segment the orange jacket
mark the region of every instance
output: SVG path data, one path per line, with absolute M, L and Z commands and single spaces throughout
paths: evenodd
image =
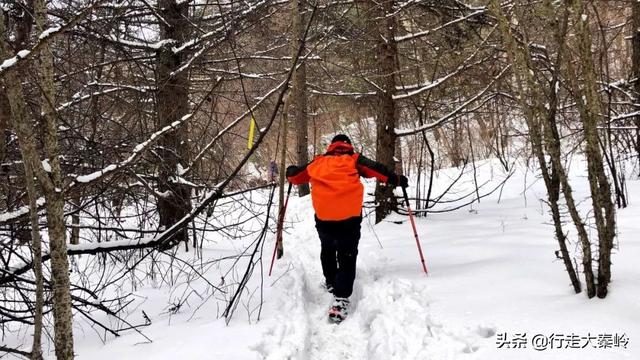
M 353 146 L 345 142 L 338 141 L 331 144 L 324 155 L 319 155 L 310 163 L 302 167 L 290 166 L 287 170 L 287 178 L 289 182 L 297 185 L 310 182 L 312 201 L 316 216 L 321 220 L 338 221 L 361 215 L 363 200 L 364 188 L 359 178 L 362 176 L 367 178 L 374 177 L 383 182 L 397 185 L 398 177 L 383 165 L 354 152 Z

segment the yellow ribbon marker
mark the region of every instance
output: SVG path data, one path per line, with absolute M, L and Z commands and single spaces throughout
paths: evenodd
M 251 117 L 249 132 L 247 148 L 250 150 L 252 148 L 254 140 L 255 125 L 255 121 L 253 117 Z

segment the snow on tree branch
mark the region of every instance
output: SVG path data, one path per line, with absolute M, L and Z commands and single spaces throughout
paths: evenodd
M 135 161 L 141 154 L 161 136 L 177 128 L 192 117 L 193 113 L 183 116 L 180 120 L 176 121 L 154 133 L 145 141 L 135 146 L 128 158 L 118 163 L 109 165 L 102 169 L 86 175 L 77 175 L 74 179 L 74 183 L 87 183 L 95 181 L 108 174 L 112 173 L 129 165 Z M 74 186 L 73 182 L 71 186 Z
M 412 90 L 403 94 L 399 94 L 393 95 L 393 100 L 398 100 L 408 98 L 414 96 L 443 84 L 444 83 L 456 75 L 467 69 L 482 63 L 486 59 L 482 59 L 470 64 L 468 63 L 478 54 L 479 48 L 459 66 L 452 72 L 445 75 L 433 81 L 420 84 L 409 85 L 405 86 L 397 87 L 397 90 Z
M 481 15 L 487 12 L 486 7 L 481 9 L 467 15 L 453 20 L 434 28 L 418 32 L 395 37 L 395 42 L 402 42 L 421 37 L 425 36 L 457 23 L 461 22 L 473 17 Z
M 7 212 L 0 214 L 0 224 L 7 223 L 15 219 L 17 219 L 26 215 L 29 213 L 29 206 L 22 206 L 15 210 Z M 44 197 L 41 197 L 36 200 L 36 204 L 39 206 L 44 206 L 45 202 Z
M 223 191 L 237 175 L 260 145 L 264 139 L 276 118 L 296 66 L 292 66 L 289 71 L 285 80 L 261 99 L 262 102 L 269 94 L 280 89 L 273 111 L 263 131 L 259 132 L 253 147 L 249 150 L 231 173 L 222 181 L 207 191 L 201 202 L 192 210 L 179 220 L 156 236 L 141 239 L 131 240 L 132 239 L 108 242 L 84 244 L 80 245 L 68 245 L 67 253 L 71 255 L 76 254 L 93 254 L 117 250 L 135 249 L 152 247 L 163 243 L 172 237 L 178 231 L 190 223 L 197 215 L 202 213 L 213 201 L 224 196 Z M 193 116 L 193 112 L 153 134 L 149 139 L 135 147 L 133 152 L 129 158 L 117 164 L 112 164 L 101 170 L 93 173 L 76 177 L 76 182 L 87 182 L 94 181 L 129 164 L 156 139 L 163 134 L 176 128 Z M 3 274 L 0 278 L 1 285 L 28 271 L 34 265 L 30 262 L 0 270 Z M 300 46 L 294 59 L 295 65 L 298 61 L 304 46 Z M 41 261 L 47 261 L 51 258 L 50 254 L 44 254 Z M 309 19 L 309 25 L 316 11 L 315 7 Z M 309 28 L 308 26 L 304 35 L 306 39 Z M 219 79 L 216 85 L 220 83 Z
M 55 37 L 74 27 L 79 22 L 92 12 L 97 7 L 108 0 L 97 0 L 97 1 L 76 14 L 73 19 L 63 25 L 50 28 L 42 32 L 38 37 L 38 41 L 31 49 L 19 51 L 14 57 L 4 60 L 0 65 L 0 77 L 6 71 L 16 66 L 25 60 L 29 58 L 35 53 L 39 51 L 41 47 L 50 41 Z
M 454 110 L 438 119 L 432 122 L 413 129 L 395 129 L 395 133 L 399 136 L 405 136 L 415 134 L 423 131 L 430 130 L 434 128 L 438 127 L 451 120 L 459 113 L 472 103 L 478 99 L 482 96 L 494 85 L 497 80 L 501 78 L 504 74 L 512 65 L 507 65 L 491 82 L 491 83 L 475 95 L 464 102 L 464 103 Z
M 636 111 L 634 112 L 617 115 L 611 118 L 611 121 L 617 121 L 625 119 L 632 118 L 639 116 L 640 116 L 640 111 Z
M 341 97 L 348 97 L 359 98 L 367 96 L 372 96 L 376 95 L 376 92 L 350 92 L 336 91 L 332 91 L 317 89 L 310 89 L 309 92 L 313 94 Z M 308 84 L 309 86 L 313 86 L 312 84 Z

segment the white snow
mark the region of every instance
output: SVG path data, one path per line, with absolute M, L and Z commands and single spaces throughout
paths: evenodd
M 52 27 L 44 31 L 39 35 L 39 39 L 42 40 L 52 35 L 50 34 L 60 31 L 61 27 L 59 26 L 54 26 L 56 27 Z
M 640 296 L 638 259 L 640 255 L 639 223 L 640 207 L 634 203 L 634 195 L 640 193 L 640 180 L 627 179 L 633 205 L 618 212 L 618 238 L 613 260 L 613 279 L 607 299 L 588 299 L 584 293 L 574 295 L 562 263 L 554 255 L 557 245 L 544 203 L 544 186 L 535 174 L 518 164 L 514 174 L 503 187 L 480 202 L 453 212 L 435 213 L 415 219 L 430 275 L 422 272 L 414 238 L 407 217 L 396 214 L 375 226 L 371 215 L 363 220 L 358 261 L 358 271 L 349 318 L 339 326 L 328 324 L 325 315 L 332 298 L 320 287 L 323 280 L 319 260 L 319 246 L 310 198 L 291 197 L 286 219 L 287 230 L 284 236 L 285 256 L 275 264 L 273 277 L 265 278 L 264 305 L 260 322 L 248 323 L 246 313 L 254 313 L 257 300 L 243 302 L 238 309 L 238 315 L 226 326 L 219 309 L 210 303 L 201 310 L 196 296 L 176 314 L 168 314 L 166 296 L 171 290 L 151 287 L 140 289 L 135 295 L 145 302 L 129 315 L 129 320 L 140 323 L 142 309 L 150 316 L 153 324 L 140 330 L 154 342 L 148 342 L 133 330 L 118 338 L 108 337 L 104 345 L 90 328 L 75 330 L 77 357 L 96 360 L 181 359 L 372 359 L 434 359 L 559 359 L 640 359 Z M 490 182 L 480 193 L 498 185 L 505 175 L 496 161 L 483 161 L 478 164 L 478 183 Z M 584 200 L 589 196 L 583 159 L 574 159 L 571 177 L 577 199 Z M 447 169 L 436 173 L 434 194 L 438 194 L 461 169 Z M 473 189 L 472 171 L 468 171 L 454 188 L 450 197 L 455 198 Z M 263 267 L 268 268 L 273 242 L 272 234 L 264 246 Z M 229 250 L 216 243 L 206 250 L 224 256 Z M 534 350 L 533 337 L 547 343 L 546 351 Z M 527 340 L 524 348 L 513 348 L 519 335 Z M 260 284 L 259 273 L 258 269 L 251 283 L 254 289 Z M 196 284 L 187 284 L 189 291 L 201 291 Z M 232 217 L 239 217 L 244 210 L 240 205 L 237 213 L 228 213 Z M 366 193 L 373 191 L 374 182 L 368 180 Z M 209 280 L 217 284 L 221 280 L 209 274 Z M 569 348 L 572 342 L 585 348 Z M 574 230 L 567 226 L 572 242 Z M 55 358 L 51 349 L 46 359 Z
M 178 42 L 174 39 L 164 39 L 152 44 L 150 44 L 150 47 L 157 50 L 164 46 L 177 43 Z
M 42 160 L 42 166 L 45 172 L 50 173 L 52 172 L 52 170 L 51 166 L 49 162 L 49 159 L 44 159 L 46 160 Z
M 100 177 L 109 172 L 116 170 L 117 166 L 114 164 L 112 164 L 98 171 L 97 171 L 90 174 L 77 176 L 75 180 L 80 183 L 87 183 L 92 181 Z
M 422 273 L 410 226 L 406 218 L 396 215 L 374 228 L 364 219 L 352 316 L 338 327 L 326 323 L 325 314 L 331 298 L 318 285 L 323 281 L 318 259 L 319 247 L 313 224 L 309 198 L 290 203 L 295 232 L 285 236 L 285 252 L 292 255 L 276 265 L 276 277 L 284 274 L 275 284 L 276 309 L 283 309 L 255 349 L 266 359 L 570 359 L 631 359 L 640 357 L 640 348 L 632 345 L 640 336 L 640 291 L 636 280 L 640 275 L 636 260 L 640 254 L 640 240 L 634 235 L 640 228 L 636 220 L 640 214 L 640 206 L 627 209 L 619 213 L 620 249 L 614 253 L 614 279 L 608 299 L 587 299 L 585 293 L 574 295 L 562 264 L 553 254 L 557 247 L 547 215 L 538 199 L 544 196 L 544 185 L 537 181 L 523 193 L 525 174 L 520 170 L 505 186 L 502 195 L 496 194 L 484 199 L 470 211 L 463 210 L 417 219 L 418 229 L 430 273 L 427 277 Z M 557 346 L 565 346 L 572 335 L 579 336 L 584 349 L 561 348 L 533 350 L 532 339 L 540 333 Z M 498 348 L 501 337 L 511 341 L 517 333 L 527 333 L 528 345 L 523 349 Z M 573 172 L 575 190 L 585 199 L 587 191 L 583 170 Z M 598 348 L 610 334 L 613 340 L 617 334 L 622 341 L 607 348 Z M 492 166 L 486 163 L 479 168 L 481 180 L 488 178 Z M 456 172 L 439 173 L 440 186 Z M 638 193 L 640 182 L 632 180 L 630 193 Z M 381 250 L 375 239 L 376 235 L 384 246 Z M 587 344 L 589 335 L 596 338 Z
M 0 70 L 4 70 L 8 68 L 13 66 L 17 62 L 18 58 L 14 57 L 12 58 L 11 58 L 4 60 L 2 64 L 0 64 Z
M 14 219 L 27 214 L 29 213 L 29 207 L 27 206 L 23 206 L 13 211 L 2 213 L 0 215 L 0 223 Z M 36 201 L 37 206 L 42 206 L 46 203 L 44 197 L 39 197 Z
M 14 57 L 4 60 L 0 65 L 0 73 L 12 67 L 21 59 L 25 58 L 30 54 L 30 50 L 20 50 Z
M 186 170 L 181 163 L 179 163 L 177 164 L 176 173 L 180 176 L 184 175 L 187 171 Z

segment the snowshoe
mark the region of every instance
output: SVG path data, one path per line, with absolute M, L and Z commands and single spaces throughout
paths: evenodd
M 330 322 L 333 323 L 338 324 L 345 320 L 348 314 L 348 310 L 349 300 L 346 298 L 340 298 L 336 297 L 329 311 L 328 316 Z

